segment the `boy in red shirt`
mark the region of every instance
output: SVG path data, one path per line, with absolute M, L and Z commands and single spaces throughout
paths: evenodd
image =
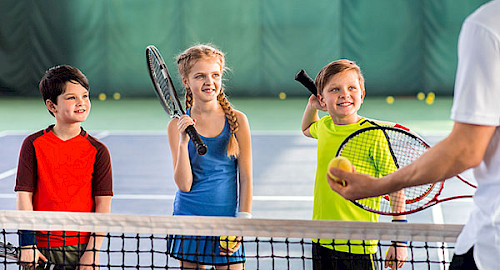
M 31 211 L 56 211 L 109 213 L 112 193 L 112 172 L 109 151 L 102 143 L 88 134 L 81 126 L 89 114 L 91 106 L 89 95 L 89 82 L 81 71 L 71 66 L 65 65 L 49 68 L 38 86 L 49 113 L 55 117 L 56 124 L 30 135 L 24 140 L 20 153 L 15 190 L 17 194 L 17 209 Z M 53 263 L 73 269 L 79 264 L 81 269 L 94 269 L 99 263 L 98 251 L 102 243 L 101 233 L 92 234 L 85 232 L 62 232 L 56 231 L 44 232 L 20 231 L 20 260 L 25 267 L 36 265 L 39 260 L 49 260 Z

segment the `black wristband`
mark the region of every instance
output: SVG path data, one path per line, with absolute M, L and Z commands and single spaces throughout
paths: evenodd
M 20 230 L 18 231 L 19 235 L 19 240 L 20 246 L 35 245 L 37 243 L 35 235 L 36 232 L 35 231 L 25 230 Z
M 392 222 L 401 223 L 408 223 L 408 220 L 405 219 L 401 220 L 397 220 L 393 219 Z

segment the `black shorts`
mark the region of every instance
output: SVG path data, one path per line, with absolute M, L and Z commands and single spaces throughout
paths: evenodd
M 337 251 L 324 247 L 317 243 L 313 243 L 312 247 L 313 267 L 314 270 L 349 270 L 353 269 L 370 270 L 378 270 L 376 254 L 356 254 L 344 252 Z
M 458 255 L 454 254 L 450 265 L 449 270 L 458 270 L 465 269 L 476 270 L 478 269 L 475 263 L 475 261 L 473 255 L 473 248 L 472 246 L 467 253 L 460 255 Z

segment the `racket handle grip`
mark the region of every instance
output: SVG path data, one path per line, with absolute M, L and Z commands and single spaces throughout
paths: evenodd
M 299 82 L 305 87 L 314 95 L 316 96 L 317 94 L 317 89 L 311 77 L 306 73 L 304 69 L 301 69 L 295 76 L 295 80 Z
M 198 133 L 192 124 L 186 128 L 186 132 L 189 136 L 191 140 L 195 146 L 198 154 L 201 155 L 202 155 L 206 154 L 207 150 L 207 147 L 201 139 Z

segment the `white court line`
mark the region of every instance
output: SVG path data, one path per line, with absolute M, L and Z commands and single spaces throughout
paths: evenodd
M 142 194 L 116 194 L 113 196 L 113 200 L 174 200 L 175 195 L 164 195 Z M 313 196 L 253 196 L 253 201 L 313 201 Z M 15 198 L 15 194 L 9 193 L 0 193 L 0 198 Z
M 17 170 L 17 168 L 13 168 L 13 169 L 8 170 L 4 172 L 0 173 L 0 180 L 4 179 L 5 178 L 9 177 L 15 174 Z
M 125 200 L 174 200 L 175 195 L 164 195 L 142 194 L 115 194 L 112 199 Z M 313 196 L 253 196 L 253 201 L 313 201 Z
M 97 134 L 101 133 L 106 135 L 103 137 L 110 135 L 117 135 L 124 136 L 122 135 L 137 136 L 150 136 L 167 135 L 166 128 L 164 132 L 164 130 L 87 130 L 89 134 L 95 137 L 93 134 Z M 298 130 L 252 130 L 250 135 L 265 136 L 287 136 L 292 135 L 299 136 L 303 136 L 302 132 Z M 449 130 L 437 131 L 429 131 L 423 130 L 417 133 L 423 137 L 430 136 L 445 137 L 449 134 Z M 0 137 L 11 135 L 26 135 L 30 134 L 30 131 L 14 130 L 8 130 L 0 132 Z
M 141 194 L 116 194 L 113 196 L 113 200 L 174 200 L 175 195 L 163 195 Z M 313 196 L 253 196 L 253 201 L 313 201 Z M 10 193 L 0 193 L 0 198 L 15 198 L 17 195 Z
M 91 135 L 94 137 L 100 140 L 101 139 L 106 137 L 110 135 L 112 133 L 109 131 L 102 131 L 98 133 L 95 135 Z
M 8 136 L 12 135 L 16 136 L 14 135 L 26 135 L 30 133 L 28 131 L 12 130 L 7 130 L 5 131 L 0 132 L 0 137 Z
M 113 200 L 117 199 L 120 200 L 173 200 L 175 196 L 176 195 L 162 195 L 144 194 L 117 194 L 113 195 Z

